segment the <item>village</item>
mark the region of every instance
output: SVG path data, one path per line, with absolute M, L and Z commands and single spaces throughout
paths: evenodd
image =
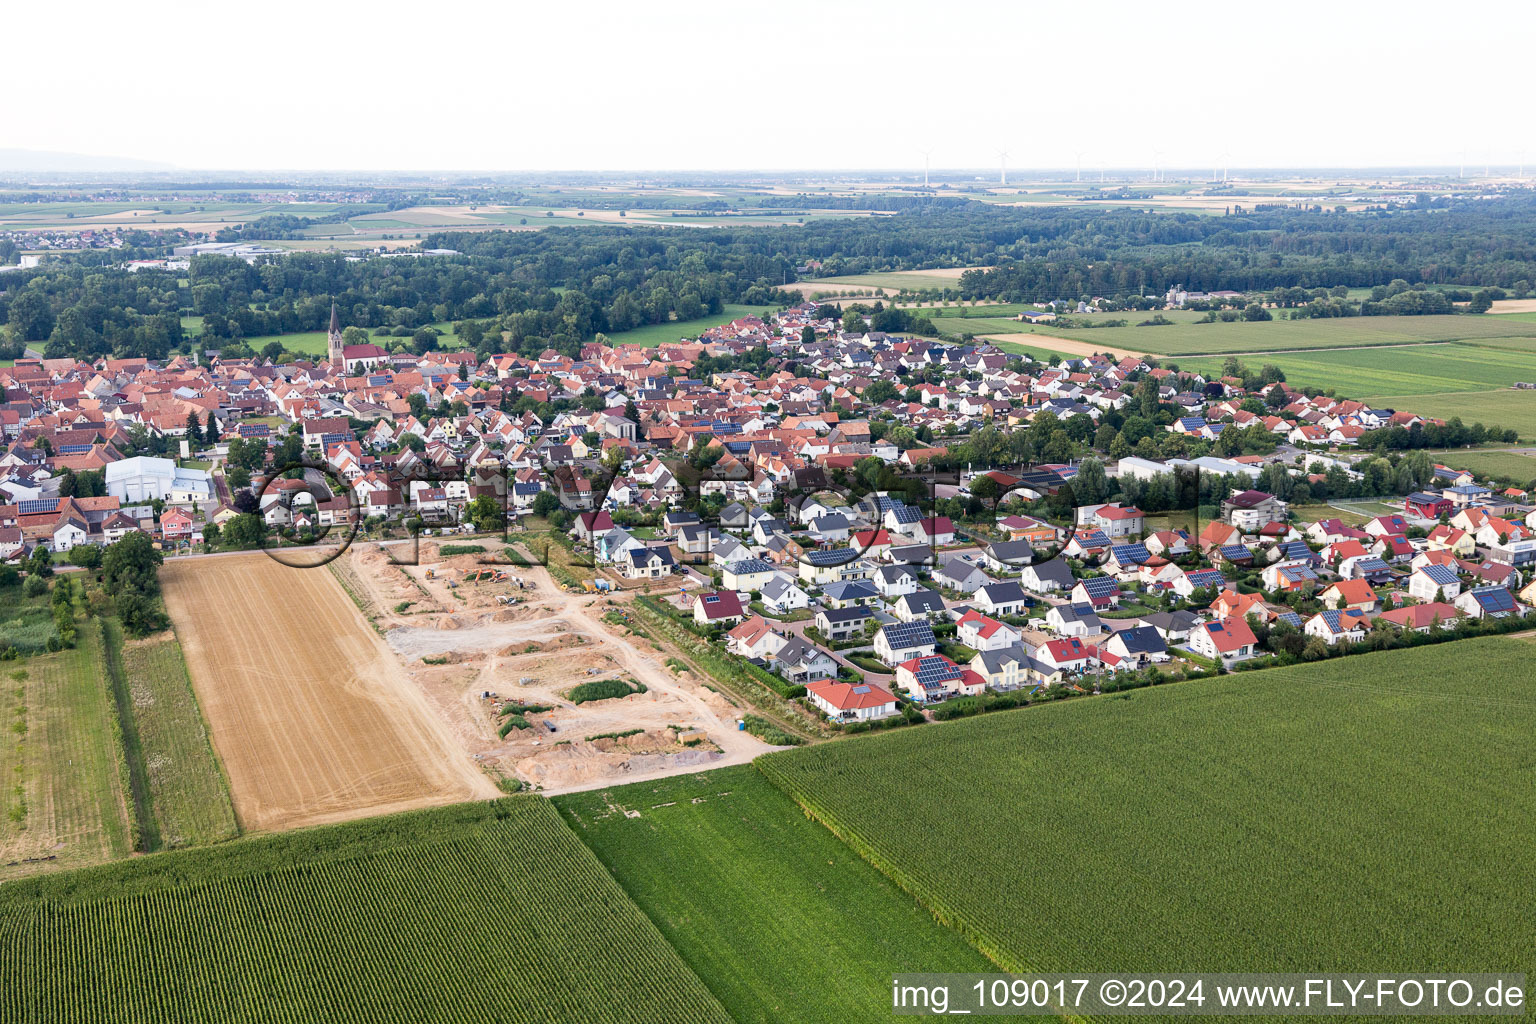
M 170 556 L 307 542 L 335 531 L 366 537 L 501 532 L 538 519 L 562 533 L 590 566 L 572 586 L 657 593 L 675 615 L 840 724 L 876 721 L 962 697 L 1065 687 L 1088 693 L 1129 674 L 1206 672 L 1390 645 L 1408 635 L 1511 626 L 1536 605 L 1536 510 L 1527 494 L 1409 452 L 1390 474 L 1357 446 L 1371 431 L 1436 429 L 1435 420 L 1233 375 L 1213 380 L 1132 357 L 1034 361 L 986 344 L 953 345 L 874 332 L 842 312 L 806 302 L 767 320 L 752 316 L 655 349 L 587 343 L 576 357 L 440 351 L 417 355 L 344 342 L 334 317 L 327 360 L 299 363 L 178 356 L 168 360 L 23 360 L 1 371 L 5 452 L 0 461 L 0 557 L 18 566 L 92 564 L 81 552 L 142 530 Z M 1370 500 L 1335 506 L 1330 497 L 1365 487 Z

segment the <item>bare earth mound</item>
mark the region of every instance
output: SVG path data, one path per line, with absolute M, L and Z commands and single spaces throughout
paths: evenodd
M 261 554 L 168 562 L 162 572 L 166 603 L 185 651 L 195 690 L 210 726 L 213 743 L 227 770 L 236 811 L 245 829 L 280 829 L 496 795 L 496 788 L 456 744 L 327 570 L 288 568 Z

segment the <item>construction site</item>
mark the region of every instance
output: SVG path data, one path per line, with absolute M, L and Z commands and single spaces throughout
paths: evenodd
M 385 546 L 356 546 L 329 566 L 398 661 L 406 676 L 466 752 L 504 788 L 528 787 L 552 793 L 590 788 L 610 782 L 637 781 L 700 768 L 746 762 L 772 748 L 739 727 L 745 711 L 633 624 L 627 605 L 633 594 L 600 574 L 562 585 L 541 565 L 486 563 L 535 561 L 520 547 L 503 552 L 500 542 L 482 543 L 486 551 L 443 557 L 436 544 L 425 541 L 415 553 L 414 564 L 400 564 Z

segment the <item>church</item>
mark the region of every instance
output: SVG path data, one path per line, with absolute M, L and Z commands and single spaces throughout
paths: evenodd
M 345 345 L 337 308 L 333 300 L 327 344 L 327 359 L 333 370 L 339 370 L 350 377 L 388 363 L 388 354 L 382 347 L 372 344 Z

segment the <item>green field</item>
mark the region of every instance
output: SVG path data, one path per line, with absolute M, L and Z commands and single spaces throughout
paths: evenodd
M 127 712 L 123 721 L 130 771 L 135 777 L 135 799 L 142 803 L 139 818 L 147 850 L 221 842 L 239 833 L 230 796 L 191 685 L 179 643 L 174 638 L 130 641 L 123 647 L 114 622 L 109 624 L 109 669 Z
M 278 341 L 289 351 L 324 357 L 327 349 L 328 331 L 321 331 L 261 336 L 245 339 L 247 344 L 257 352 L 269 342 Z M 442 350 L 452 350 L 461 346 L 453 324 L 444 322 L 428 325 L 442 332 L 436 347 Z M 376 336 L 369 330 L 369 342 L 386 347 L 393 341 L 410 339 L 396 339 L 390 336 Z
M 1536 455 L 1509 451 L 1454 450 L 1439 452 L 1433 451 L 1426 453 L 1436 461 L 1453 468 L 1468 470 L 1481 476 L 1509 478 L 1523 486 L 1536 477 Z
M 1372 403 L 1384 408 L 1408 410 L 1418 414 L 1447 420 L 1458 416 L 1467 424 L 1481 422 L 1486 425 L 1515 429 L 1523 440 L 1536 438 L 1536 391 L 1519 391 L 1501 389 L 1495 390 L 1408 395 L 1379 395 L 1367 396 Z
M 9 1021 L 173 1022 L 542 1022 L 730 1022 L 727 1013 L 563 822 L 552 804 L 540 798 L 516 797 L 154 855 L 89 871 L 24 880 L 0 889 L 0 1018 Z
M 1006 320 L 989 323 L 985 330 L 974 327 L 983 321 L 972 319 L 965 329 L 974 333 L 1027 333 L 1068 338 L 1085 343 L 1167 356 L 1272 353 L 1287 350 L 1400 344 L 1422 342 L 1536 337 L 1536 322 L 1515 321 L 1508 317 L 1447 316 L 1367 317 L 1222 323 L 1177 322 L 1168 326 L 1101 328 L 1085 330 L 1067 330 Z M 1126 314 L 1132 322 L 1150 314 Z
M 725 304 L 721 313 L 688 320 L 645 326 L 627 331 L 610 333 L 606 335 L 612 345 L 634 344 L 650 347 L 677 342 L 681 339 L 694 340 L 704 331 L 748 315 L 766 316 L 774 312 L 774 307 L 754 307 L 736 304 Z
M 1297 387 L 1333 388 L 1340 395 L 1365 397 L 1386 394 L 1402 396 L 1508 388 L 1517 381 L 1536 381 L 1536 339 L 1514 339 L 1522 348 L 1478 344 L 1423 344 L 1384 349 L 1374 348 L 1239 357 L 1254 370 L 1261 362 L 1277 365 L 1285 372 L 1287 383 Z M 1219 376 L 1224 356 L 1177 360 L 1178 368 Z
M 559 797 L 554 801 L 573 828 L 739 1022 L 867 1020 L 888 1001 L 889 975 L 907 969 L 980 973 L 993 968 L 988 961 L 826 830 L 807 819 L 797 806 L 751 765 Z
M 79 622 L 77 648 L 6 663 L 0 678 L 0 704 L 5 709 L 0 741 L 0 797 L 5 807 L 0 819 L 0 880 L 44 869 L 79 866 L 127 856 L 131 849 L 131 827 L 114 708 L 107 680 L 102 633 L 97 621 Z
M 950 272 L 926 272 L 918 270 L 846 275 L 822 278 L 809 278 L 799 283 L 809 288 L 810 293 L 884 289 L 890 292 L 959 289 L 959 279 Z
M 1009 970 L 1295 971 L 1416 970 L 1427 964 L 1478 964 L 1480 970 L 1536 970 L 1536 921 L 1529 913 L 1529 878 L 1536 873 L 1529 737 L 1536 724 L 1528 642 L 1491 637 L 1134 691 L 1124 696 L 1055 704 L 767 755 L 756 764 L 815 815 Z

